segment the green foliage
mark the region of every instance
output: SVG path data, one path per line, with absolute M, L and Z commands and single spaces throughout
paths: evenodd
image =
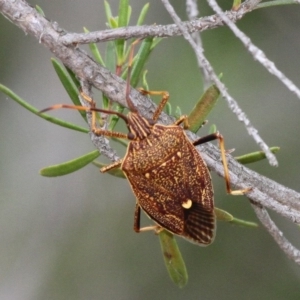
M 69 174 L 78 170 L 82 168 L 95 160 L 100 154 L 98 150 L 94 150 L 94 151 L 77 158 L 61 164 L 55 165 L 41 169 L 40 172 L 41 176 L 52 177 L 60 176 L 64 175 Z
M 160 243 L 166 267 L 170 277 L 172 280 L 178 287 L 183 288 L 187 284 L 188 280 L 188 275 L 186 267 L 180 251 L 176 241 L 173 234 L 163 229 L 159 234 Z

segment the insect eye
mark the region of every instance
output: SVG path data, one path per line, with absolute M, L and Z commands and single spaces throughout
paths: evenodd
M 134 134 L 131 132 L 129 132 L 127 136 L 129 140 L 134 140 L 136 138 L 135 134 Z

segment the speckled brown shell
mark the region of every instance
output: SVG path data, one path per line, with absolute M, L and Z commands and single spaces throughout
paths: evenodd
M 215 224 L 213 190 L 209 171 L 204 161 L 193 145 L 187 137 L 184 131 L 180 126 L 174 125 L 167 126 L 155 124 L 150 135 L 146 138 L 138 141 L 134 140 L 129 143 L 127 151 L 122 163 L 121 168 L 130 182 L 133 191 L 136 197 L 138 205 L 145 211 L 148 216 L 161 226 L 172 233 L 179 235 L 195 243 L 202 245 L 208 245 L 214 240 Z

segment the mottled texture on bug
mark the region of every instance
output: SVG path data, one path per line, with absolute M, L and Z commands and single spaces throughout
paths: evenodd
M 153 125 L 136 113 L 131 113 L 127 116 L 131 133 L 134 137 L 128 146 L 126 154 L 122 161 L 121 168 L 130 182 L 133 191 L 137 199 L 137 203 L 157 224 L 173 233 L 186 238 L 193 242 L 204 245 L 210 244 L 213 240 L 214 236 L 215 222 L 213 196 L 213 190 L 209 171 L 205 163 L 193 145 L 187 137 L 182 127 L 175 125 L 166 126 L 157 124 Z

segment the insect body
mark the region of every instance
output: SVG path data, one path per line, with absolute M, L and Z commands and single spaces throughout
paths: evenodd
M 192 143 L 188 138 L 180 124 L 183 123 L 188 128 L 187 117 L 183 116 L 172 125 L 165 126 L 155 123 L 169 97 L 168 92 L 152 92 L 141 90 L 145 94 L 163 94 L 163 97 L 151 120 L 145 118 L 136 111 L 129 97 L 127 101 L 132 111 L 126 116 L 120 115 L 125 121 L 129 130 L 128 135 L 115 132 L 109 132 L 94 128 L 94 134 L 128 138 L 130 141 L 124 158 L 101 169 L 102 173 L 117 167 L 121 168 L 129 181 L 136 198 L 134 229 L 137 233 L 141 230 L 155 229 L 155 226 L 140 229 L 140 213 L 141 207 L 150 218 L 154 220 L 160 227 L 200 245 L 208 245 L 214 240 L 215 224 L 213 189 L 209 171 L 203 159 L 197 151 L 195 146 L 212 140 L 219 139 L 225 175 L 227 192 L 231 194 L 241 195 L 250 189 L 231 191 L 223 138 L 218 132 L 204 137 Z
M 210 175 L 205 163 L 193 145 L 188 139 L 182 127 L 176 124 L 168 126 L 158 125 L 160 124 L 151 125 L 138 115 L 134 122 L 134 130 L 145 126 L 141 135 L 129 143 L 126 155 L 123 159 L 121 167 L 130 183 L 137 200 L 137 204 L 136 214 L 139 214 L 139 206 L 160 226 L 175 234 L 179 235 L 197 243 L 206 245 L 211 243 L 214 237 L 215 219 L 214 214 L 213 191 Z M 139 224 L 135 221 L 135 230 L 139 232 Z
M 238 195 L 246 193 L 249 189 L 231 191 L 223 138 L 218 132 L 201 138 L 193 143 L 189 140 L 180 124 L 184 123 L 184 129 L 188 128 L 187 116 L 183 116 L 173 124 L 168 126 L 157 124 L 157 120 L 168 100 L 169 94 L 163 91 L 149 91 L 141 90 L 142 94 L 163 95 L 162 99 L 150 120 L 141 116 L 133 104 L 129 96 L 130 86 L 129 82 L 133 51 L 133 46 L 130 53 L 126 93 L 125 97 L 130 111 L 127 116 L 118 112 L 97 108 L 94 101 L 86 95 L 81 93 L 82 97 L 90 103 L 90 107 L 63 105 L 55 105 L 40 112 L 58 108 L 69 108 L 88 111 L 92 112 L 92 132 L 97 135 L 129 139 L 130 141 L 124 158 L 101 169 L 101 172 L 106 172 L 115 168 L 121 168 L 126 176 L 136 197 L 136 205 L 134 221 L 134 230 L 138 232 L 150 229 L 155 230 L 162 228 L 200 245 L 208 245 L 214 240 L 215 224 L 213 189 L 209 171 L 203 159 L 194 146 L 217 139 L 219 140 L 224 170 L 227 193 Z M 116 115 L 123 119 L 128 127 L 129 133 L 127 134 L 96 128 L 96 111 Z M 142 208 L 150 218 L 154 220 L 157 226 L 140 228 L 140 212 Z
M 127 94 L 127 102 L 131 112 L 126 116 L 117 112 L 96 108 L 95 103 L 91 98 L 82 93 L 81 96 L 91 104 L 89 108 L 80 106 L 56 105 L 40 112 L 63 107 L 91 111 L 94 115 L 96 111 L 117 115 L 124 120 L 129 130 L 128 134 L 100 129 L 95 124 L 95 115 L 93 118 L 92 131 L 97 135 L 130 139 L 124 158 L 100 169 L 103 173 L 116 168 L 121 168 L 128 180 L 136 197 L 136 205 L 134 221 L 134 228 L 135 232 L 163 228 L 174 234 L 181 236 L 200 245 L 208 245 L 214 240 L 215 224 L 213 189 L 209 171 L 205 163 L 195 146 L 215 139 L 219 139 L 227 192 L 234 195 L 239 195 L 249 192 L 249 188 L 233 191 L 230 187 L 230 182 L 225 153 L 225 148 L 222 135 L 215 133 L 201 138 L 192 143 L 188 138 L 180 124 L 183 123 L 185 128 L 188 128 L 187 117 L 183 116 L 172 125 L 161 125 L 156 123 L 159 116 L 168 100 L 169 96 L 167 92 L 153 92 L 141 90 L 142 94 L 162 94 L 163 98 L 153 115 L 153 119 L 147 119 L 139 114 Z M 148 216 L 156 222 L 158 226 L 140 228 L 140 212 L 142 208 Z

